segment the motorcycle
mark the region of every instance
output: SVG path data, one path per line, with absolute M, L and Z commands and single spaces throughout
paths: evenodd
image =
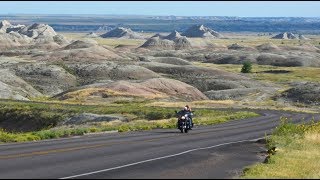
M 181 133 L 186 132 L 184 133 L 188 133 L 189 129 L 190 131 L 193 126 L 193 122 L 192 124 L 191 121 L 190 116 L 194 114 L 190 113 L 184 114 L 179 113 L 176 110 L 177 115 L 178 113 L 178 118 L 177 127 L 181 132 Z

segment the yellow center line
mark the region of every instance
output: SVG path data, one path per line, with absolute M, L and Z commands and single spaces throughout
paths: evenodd
M 44 155 L 48 154 L 65 152 L 72 151 L 87 149 L 97 148 L 107 146 L 121 144 L 130 144 L 138 142 L 148 142 L 160 139 L 171 137 L 172 136 L 165 136 L 167 137 L 162 137 L 149 139 L 145 140 L 137 141 L 126 141 L 122 142 L 106 143 L 92 145 L 73 147 L 65 148 L 49 150 L 45 151 L 36 151 L 28 153 L 17 154 L 7 155 L 0 155 L 0 160 L 3 159 L 9 159 L 22 157 L 26 157 L 38 155 Z
M 154 138 L 144 140 L 130 141 L 117 142 L 109 143 L 105 143 L 92 145 L 82 146 L 73 147 L 57 149 L 50 150 L 44 151 L 36 151 L 28 153 L 17 154 L 7 155 L 0 155 L 0 160 L 5 159 L 9 159 L 22 157 L 26 157 L 38 155 L 44 155 L 49 154 L 66 152 L 79 150 L 96 148 L 113 145 L 126 144 L 130 144 L 140 142 L 151 142 L 160 139 L 174 137 L 174 136 L 178 138 L 179 137 L 186 137 L 184 136 L 180 136 L 172 135 L 170 136 L 169 136 Z M 192 137 L 200 135 L 212 133 L 212 131 L 208 131 L 204 132 L 193 133 L 192 135 Z M 215 132 L 220 131 L 222 130 L 215 130 Z M 237 129 L 235 128 L 230 128 L 233 129 Z
M 96 148 L 108 145 L 106 144 L 96 144 L 98 145 L 85 146 L 81 146 L 68 148 L 56 149 L 44 151 L 38 151 L 27 153 L 20 154 L 4 155 L 0 156 L 0 159 L 8 159 L 21 157 L 25 157 L 37 155 L 42 155 L 54 153 L 65 152 L 79 150 L 92 148 Z

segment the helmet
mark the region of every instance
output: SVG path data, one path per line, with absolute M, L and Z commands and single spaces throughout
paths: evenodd
M 184 107 L 184 110 L 188 110 L 188 108 L 186 107 Z

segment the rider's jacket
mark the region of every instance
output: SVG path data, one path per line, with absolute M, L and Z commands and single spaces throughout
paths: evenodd
M 188 117 L 191 118 L 192 114 L 192 112 L 187 110 L 183 110 L 185 109 L 182 110 L 177 113 L 181 116 L 186 115 L 184 114 L 188 114 Z

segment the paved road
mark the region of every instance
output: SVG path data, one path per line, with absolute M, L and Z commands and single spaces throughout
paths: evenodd
M 262 151 L 265 151 L 263 144 L 257 143 L 256 140 L 264 137 L 267 132 L 268 135 L 275 126 L 279 123 L 279 117 L 283 116 L 291 118 L 295 122 L 299 122 L 302 118 L 306 121 L 313 118 L 319 119 L 319 115 L 271 111 L 258 111 L 264 116 L 248 119 L 231 121 L 227 123 L 211 126 L 196 127 L 187 134 L 183 133 L 176 129 L 159 129 L 150 131 L 121 133 L 112 133 L 44 141 L 36 142 L 4 144 L 0 146 L 0 178 L 55 178 L 53 179 L 63 178 L 140 178 L 230 178 L 238 176 L 244 167 L 252 164 L 256 162 L 262 162 L 264 158 Z

